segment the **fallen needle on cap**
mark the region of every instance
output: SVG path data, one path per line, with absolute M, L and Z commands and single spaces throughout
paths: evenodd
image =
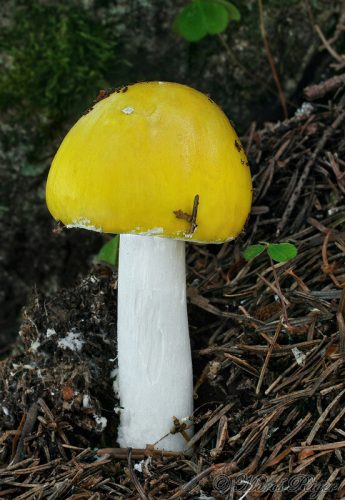
M 190 223 L 190 228 L 187 234 L 192 235 L 195 231 L 197 227 L 196 221 L 199 202 L 199 196 L 197 193 L 194 198 L 192 214 L 188 214 L 180 209 L 173 212 L 175 214 L 176 218 L 185 220 Z

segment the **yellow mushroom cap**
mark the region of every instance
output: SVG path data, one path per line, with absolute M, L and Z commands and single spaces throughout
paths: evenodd
M 237 236 L 242 229 L 250 210 L 252 196 L 250 171 L 246 157 L 237 135 L 222 110 L 205 95 L 187 86 L 175 83 L 149 82 L 135 84 L 118 90 L 96 103 L 88 113 L 81 117 L 64 139 L 54 159 L 49 173 L 46 190 L 47 205 L 54 218 L 69 226 L 78 227 L 112 233 L 153 234 L 171 238 L 192 240 L 200 242 L 222 242 Z M 196 227 L 188 220 L 194 210 Z M 200 201 L 196 210 L 197 194 Z

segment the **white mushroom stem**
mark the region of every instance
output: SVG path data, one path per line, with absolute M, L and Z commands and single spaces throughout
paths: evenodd
M 118 293 L 118 358 L 119 370 L 118 377 L 121 414 L 118 441 L 121 447 L 143 448 L 148 444 L 157 443 L 156 448 L 179 452 L 185 448 L 186 442 L 181 433 L 169 434 L 172 428 L 174 416 L 181 420 L 191 415 L 193 408 L 193 390 L 191 354 L 186 303 L 185 242 L 152 236 L 120 235 Z

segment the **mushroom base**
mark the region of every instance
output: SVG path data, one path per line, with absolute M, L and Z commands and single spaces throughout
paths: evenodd
M 186 441 L 180 433 L 170 434 L 174 426 L 172 417 L 177 417 L 180 421 L 189 417 L 193 410 L 193 387 L 191 354 L 186 303 L 185 242 L 163 238 L 133 235 L 120 235 L 120 244 L 118 290 L 118 377 L 120 404 L 122 409 L 118 434 L 118 443 L 123 447 L 145 448 L 147 444 L 155 445 L 155 448 L 181 452 L 186 446 Z

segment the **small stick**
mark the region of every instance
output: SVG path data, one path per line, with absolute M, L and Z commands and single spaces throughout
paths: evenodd
M 339 303 L 338 311 L 345 315 L 345 289 L 343 289 L 341 295 Z
M 214 459 L 215 459 L 221 454 L 223 449 L 226 442 L 229 437 L 228 432 L 228 420 L 227 418 L 224 414 L 219 421 L 217 436 L 216 445 L 210 452 L 210 456 Z
M 190 437 L 189 434 L 185 431 L 189 428 L 188 427 L 186 423 L 182 422 L 175 416 L 173 416 L 173 423 L 174 427 L 172 431 L 171 430 L 171 434 L 180 433 L 187 443 L 190 439 Z
M 327 493 L 332 491 L 330 487 L 335 480 L 337 476 L 341 469 L 342 468 L 336 468 L 331 474 L 327 480 L 324 484 L 322 489 L 317 498 L 319 500 L 323 500 L 325 497 Z
M 232 354 L 228 353 L 224 353 L 225 358 L 229 359 L 231 361 L 237 366 L 238 366 L 248 372 L 252 375 L 257 376 L 257 372 L 256 368 L 252 366 L 246 361 Z
M 307 99 L 312 101 L 324 97 L 328 93 L 335 90 L 345 83 L 345 74 L 337 75 L 322 82 L 321 83 L 307 86 L 304 90 L 304 94 Z
M 325 421 L 328 415 L 336 404 L 338 403 L 340 398 L 342 397 L 345 392 L 345 389 L 338 393 L 337 395 L 325 409 L 318 419 L 317 420 L 311 430 L 306 440 L 305 441 L 306 445 L 311 445 L 311 444 L 315 437 L 317 433 L 318 432 Z
M 337 321 L 339 330 L 339 350 L 341 355 L 345 357 L 345 323 L 343 314 L 339 311 L 336 314 Z
M 21 435 L 26 419 L 26 415 L 24 414 L 23 414 L 17 430 L 12 442 L 12 458 L 14 458 L 18 442 L 19 439 Z
M 327 429 L 327 433 L 331 432 L 335 427 L 336 425 L 341 419 L 345 414 L 345 405 L 340 412 L 333 420 L 330 424 L 328 428 Z
M 172 212 L 175 214 L 176 218 L 185 220 L 190 223 L 190 228 L 188 233 L 187 234 L 191 236 L 195 231 L 197 227 L 196 221 L 199 202 L 199 194 L 195 195 L 193 205 L 192 214 L 187 214 L 189 213 L 184 212 L 180 209 Z
M 199 196 L 197 193 L 194 198 L 192 214 L 191 220 L 191 224 L 190 233 L 193 234 L 197 227 L 196 221 L 198 208 L 199 202 Z
M 320 28 L 318 25 L 315 25 L 314 28 L 322 42 L 324 46 L 329 53 L 336 61 L 340 63 L 344 61 L 344 56 L 340 56 L 331 46 L 329 42 L 327 41 Z
M 128 448 L 128 453 L 127 458 L 128 466 L 130 477 L 139 495 L 142 500 L 147 500 L 151 498 L 146 495 L 142 486 L 139 482 L 139 481 L 132 467 L 131 456 L 132 458 L 132 448 Z
M 257 396 L 260 392 L 261 387 L 267 367 L 270 358 L 276 342 L 280 333 L 282 328 L 282 324 L 278 323 L 276 331 L 273 340 L 268 349 L 265 360 L 262 367 L 257 385 L 256 390 L 256 391 Z
M 181 457 L 181 453 L 168 451 L 151 449 L 150 446 L 146 448 L 140 449 L 133 448 L 131 453 L 131 457 L 135 460 L 140 460 L 146 458 L 150 456 L 158 458 L 164 458 L 162 457 L 171 458 L 177 458 Z M 98 450 L 97 451 L 97 455 L 100 456 L 109 455 L 114 457 L 118 459 L 128 459 L 128 448 L 103 448 Z
M 332 266 L 329 264 L 328 259 L 327 253 L 328 245 L 329 240 L 332 234 L 331 230 L 327 229 L 324 239 L 322 247 L 322 254 L 323 266 L 322 266 L 324 273 L 330 277 L 335 285 L 336 286 L 341 288 L 345 286 L 345 281 L 344 283 L 340 283 L 336 278 L 332 271 Z
M 38 405 L 35 401 L 30 407 L 27 413 L 24 425 L 23 425 L 16 452 L 14 457 L 12 461 L 11 460 L 11 465 L 21 461 L 24 455 L 24 442 L 27 435 L 31 433 L 37 419 L 38 411 Z
M 260 460 L 264 452 L 266 443 L 269 436 L 269 427 L 268 425 L 264 427 L 256 454 L 253 460 L 246 470 L 246 474 L 250 475 L 254 473 L 256 470 Z
M 223 407 L 220 411 L 204 424 L 204 426 L 191 438 L 186 446 L 185 452 L 186 451 L 192 448 L 196 442 L 198 442 L 205 433 L 224 415 L 234 406 L 234 403 L 228 403 L 227 405 Z
M 198 474 L 194 477 L 187 483 L 180 487 L 178 489 L 170 498 L 170 500 L 174 499 L 178 499 L 183 497 L 192 489 L 203 479 L 209 475 L 215 470 L 216 466 L 217 465 L 212 465 L 206 469 Z
M 284 325 L 287 329 L 291 330 L 292 328 L 289 322 L 289 320 L 287 310 L 287 305 L 290 305 L 285 301 L 287 300 L 283 294 L 280 285 L 277 273 L 275 267 L 274 263 L 271 257 L 269 256 L 271 266 L 276 286 L 277 292 L 277 294 L 280 300 L 283 312 L 284 319 L 285 323 Z

